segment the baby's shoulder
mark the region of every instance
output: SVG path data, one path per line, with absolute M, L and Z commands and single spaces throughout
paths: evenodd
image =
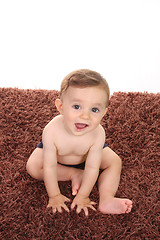
M 62 124 L 62 115 L 57 115 L 59 116 L 54 117 L 45 127 L 43 131 L 43 133 L 47 133 L 48 134 L 53 132 L 57 132 L 60 128 Z
M 53 146 L 53 142 L 55 145 L 57 138 L 62 134 L 59 131 L 60 128 L 61 130 L 61 124 L 62 120 L 61 119 L 61 115 L 54 117 L 45 127 L 42 134 L 42 138 L 43 144 L 44 144 L 48 145 Z
M 105 131 L 101 124 L 99 124 L 95 131 L 95 135 L 98 137 L 99 136 L 100 137 L 105 136 Z
M 97 145 L 101 144 L 104 144 L 105 140 L 105 130 L 104 129 L 100 124 L 96 129 L 93 134 L 94 134 L 92 137 L 92 138 L 94 142 L 94 144 L 99 144 Z

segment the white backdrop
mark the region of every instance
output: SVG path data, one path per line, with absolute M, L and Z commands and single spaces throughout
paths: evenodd
M 160 0 L 65 0 L 4 0 L 0 2 L 0 87 L 38 88 L 45 89 L 55 89 L 59 90 L 60 83 L 64 76 L 75 69 L 84 68 L 88 68 L 100 72 L 108 81 L 111 89 L 111 93 L 115 91 L 137 91 L 160 92 Z

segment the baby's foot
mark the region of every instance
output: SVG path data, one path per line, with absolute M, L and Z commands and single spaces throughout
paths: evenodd
M 72 186 L 72 194 L 73 196 L 77 195 L 79 189 L 81 185 L 82 180 L 83 170 L 77 169 L 76 169 L 75 173 L 71 176 Z
M 124 199 L 111 197 L 112 198 L 108 198 L 99 204 L 99 209 L 102 213 L 107 214 L 118 214 L 129 213 L 131 211 L 132 207 L 132 201 L 128 199 Z

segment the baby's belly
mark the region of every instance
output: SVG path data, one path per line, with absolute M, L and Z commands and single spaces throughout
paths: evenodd
M 84 156 L 59 156 L 58 154 L 57 159 L 57 161 L 60 163 L 70 165 L 76 165 L 81 163 L 85 161 L 86 157 Z

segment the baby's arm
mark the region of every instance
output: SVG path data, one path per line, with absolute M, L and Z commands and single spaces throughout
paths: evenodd
M 78 195 L 82 195 L 83 196 L 88 197 L 98 177 L 100 164 L 101 160 L 101 155 L 102 150 L 97 150 L 91 149 L 86 160 L 85 170 L 84 171 L 82 183 L 80 188 L 78 192 Z
M 101 162 L 102 156 L 102 151 L 104 143 L 104 138 L 102 134 L 101 137 L 102 138 L 97 139 L 94 145 L 91 147 L 86 160 L 85 169 L 83 175 L 82 183 L 77 195 L 73 201 L 72 205 L 71 206 L 72 210 L 77 204 L 77 213 L 78 213 L 83 209 L 85 213 L 85 215 L 88 215 L 88 207 L 93 209 L 94 211 L 95 209 L 92 205 L 96 203 L 90 201 L 89 198 L 90 193 L 97 179 L 99 174 L 99 170 Z
M 95 209 L 92 205 L 96 204 L 95 203 L 90 201 L 89 196 L 92 189 L 98 177 L 99 171 L 100 162 L 101 158 L 101 154 L 99 152 L 93 151 L 91 150 L 86 161 L 85 169 L 83 175 L 82 183 L 77 195 L 74 199 L 72 204 L 71 206 L 72 210 L 76 205 L 77 207 L 77 213 L 80 213 L 83 208 L 84 211 L 86 216 L 88 216 L 88 208 L 92 208 L 94 211 Z M 96 162 L 96 164 L 93 164 L 94 159 Z M 92 165 L 90 164 L 91 162 L 92 160 Z
M 57 155 L 56 148 L 53 142 L 51 141 L 50 136 L 50 132 L 46 131 L 44 131 L 43 138 L 43 156 L 44 160 L 43 164 L 44 180 L 45 185 L 49 198 L 49 202 L 47 207 L 52 207 L 52 209 L 54 213 L 57 211 L 62 212 L 62 208 L 69 212 L 69 210 L 65 203 L 65 201 L 70 201 L 69 199 L 61 194 L 60 191 L 58 184 L 57 175 Z

